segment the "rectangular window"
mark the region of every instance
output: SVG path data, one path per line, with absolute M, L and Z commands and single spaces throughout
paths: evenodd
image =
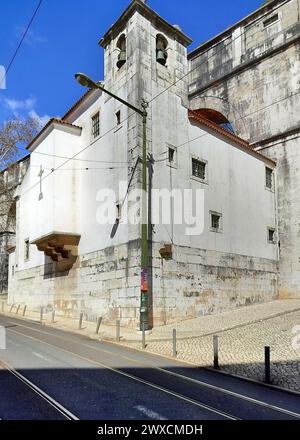
M 24 260 L 27 261 L 29 260 L 30 256 L 30 246 L 29 239 L 26 239 L 24 242 Z
M 216 232 L 220 232 L 222 229 L 222 214 L 214 212 L 210 212 L 210 223 L 211 221 L 210 227 L 212 231 Z
M 266 188 L 271 189 L 273 189 L 273 170 L 267 167 L 266 168 L 266 180 L 265 185 L 266 183 Z
M 121 123 L 121 112 L 119 111 L 116 112 L 117 125 L 120 125 Z
M 270 25 L 275 23 L 277 22 L 279 17 L 278 18 L 278 14 L 276 14 L 271 17 L 267 19 L 263 22 L 263 26 L 266 27 L 270 26 Z
M 167 164 L 170 166 L 175 167 L 177 167 L 177 151 L 176 147 L 170 146 L 168 146 L 168 160 Z
M 205 180 L 206 178 L 206 163 L 201 161 L 194 158 L 192 160 L 192 175 L 202 180 Z
M 15 271 L 15 267 L 13 264 L 12 269 L 12 277 L 14 277 Z
M 100 134 L 100 113 L 98 112 L 93 116 L 92 117 L 92 133 L 93 139 L 97 138 Z
M 170 164 L 173 164 L 175 159 L 175 150 L 173 148 L 169 148 L 168 153 L 168 160 Z
M 271 228 L 268 228 L 268 242 L 272 244 L 275 244 L 275 229 Z

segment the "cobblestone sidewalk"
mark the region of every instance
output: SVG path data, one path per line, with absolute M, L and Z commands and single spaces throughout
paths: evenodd
M 219 335 L 219 361 L 221 370 L 260 381 L 264 381 L 264 346 L 271 346 L 271 378 L 273 384 L 295 391 L 300 392 L 300 344 L 298 349 L 293 349 L 292 342 L 295 336 L 292 332 L 296 325 L 300 326 L 300 310 L 283 312 L 273 317 L 269 316 L 252 323 L 241 324 L 235 328 L 224 330 L 217 329 L 213 333 Z M 213 350 L 212 335 L 194 337 L 179 339 L 177 345 L 178 358 L 202 366 L 213 367 Z M 172 339 L 151 341 L 148 337 L 146 350 L 158 354 L 172 356 Z M 140 348 L 141 344 L 127 341 L 126 344 L 132 347 Z M 230 312 L 225 317 L 221 316 L 219 321 L 223 322 L 230 318 Z M 255 311 L 249 307 L 248 313 L 255 316 Z M 212 327 L 208 326 L 207 330 L 211 331 Z

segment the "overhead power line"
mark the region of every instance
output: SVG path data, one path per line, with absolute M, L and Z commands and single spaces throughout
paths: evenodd
M 1 85 L 5 79 L 6 79 L 7 75 L 11 68 L 23 43 L 26 37 L 35 18 L 42 4 L 43 0 L 39 0 L 39 2 L 36 8 L 33 13 L 31 18 L 22 36 L 20 41 L 15 50 L 6 68 L 3 76 L 0 82 Z

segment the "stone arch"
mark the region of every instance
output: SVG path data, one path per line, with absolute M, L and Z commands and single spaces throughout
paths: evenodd
M 219 96 L 209 95 L 203 95 L 195 98 L 192 110 L 199 109 L 211 109 L 216 111 L 223 115 L 231 125 L 234 131 L 238 136 L 242 136 L 246 138 L 248 131 L 246 130 L 245 121 L 242 116 L 237 107 L 227 99 Z
M 230 132 L 235 134 L 235 131 L 232 124 L 225 115 L 218 111 L 214 109 L 210 108 L 198 108 L 200 109 L 193 110 L 196 114 L 207 119 L 207 120 L 211 121 Z

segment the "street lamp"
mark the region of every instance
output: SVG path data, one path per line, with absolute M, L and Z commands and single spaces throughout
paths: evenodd
M 142 162 L 142 219 L 141 242 L 141 278 L 140 293 L 141 291 L 140 300 L 140 330 L 150 330 L 149 321 L 149 273 L 148 250 L 148 211 L 147 188 L 147 148 L 146 137 L 147 115 L 146 109 L 148 105 L 143 99 L 142 104 L 142 110 L 136 107 L 109 91 L 104 88 L 101 83 L 94 81 L 86 75 L 82 73 L 77 73 L 75 77 L 79 84 L 90 89 L 98 89 L 114 98 L 135 112 L 142 116 L 143 126 Z

